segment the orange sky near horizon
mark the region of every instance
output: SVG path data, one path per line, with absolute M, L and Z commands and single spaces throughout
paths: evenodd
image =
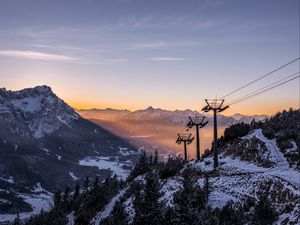
M 60 98 L 77 110 L 84 109 L 90 109 L 94 108 L 101 109 L 109 108 L 118 109 L 127 109 L 132 111 L 144 109 L 150 106 L 168 110 L 183 110 L 188 109 L 200 111 L 205 105 L 205 97 L 201 97 L 201 93 L 197 96 L 191 96 L 191 100 L 185 101 L 184 99 L 170 98 L 168 101 L 168 96 L 166 92 L 166 97 L 151 97 L 143 95 L 134 97 L 126 96 L 122 97 L 118 94 L 110 93 L 104 93 L 103 95 L 94 89 L 88 90 L 84 87 L 80 88 L 78 86 L 68 85 L 62 82 L 52 81 L 46 84 L 51 87 L 54 93 Z M 222 113 L 224 115 L 232 115 L 238 113 L 246 115 L 259 115 L 264 114 L 269 115 L 273 115 L 278 112 L 291 107 L 295 109 L 300 107 L 300 97 L 297 86 L 300 84 L 295 83 L 289 86 L 293 87 L 289 93 L 286 91 L 278 96 L 278 91 L 286 90 L 286 88 L 275 90 L 234 105 L 230 106 L 230 108 Z M 6 89 L 15 91 L 44 84 L 38 81 L 28 80 L 22 83 L 18 82 L 10 83 L 3 83 Z M 226 100 L 224 104 L 231 102 Z M 277 93 L 275 98 L 274 93 Z
M 238 113 L 246 115 L 259 115 L 263 114 L 268 115 L 273 115 L 280 111 L 284 110 L 288 110 L 290 108 L 298 109 L 297 102 L 286 101 L 288 102 L 277 102 L 267 108 L 265 106 L 263 102 L 255 106 L 244 103 L 240 105 L 235 105 L 231 106 L 228 110 L 225 111 L 221 114 L 228 116 Z M 91 102 L 86 102 L 66 101 L 68 104 L 77 110 L 88 109 L 94 109 L 92 108 L 100 109 L 104 109 L 109 108 L 121 110 L 126 109 L 132 111 L 144 109 L 150 106 L 155 108 L 159 108 L 169 110 L 183 110 L 188 109 L 195 110 L 200 112 L 205 103 L 203 103 L 200 107 L 200 103 L 198 108 L 195 107 L 183 108 L 179 106 L 170 107 L 166 108 L 153 105 L 149 104 L 140 105 L 140 106 L 120 105 L 105 104 L 101 105 L 94 104 Z

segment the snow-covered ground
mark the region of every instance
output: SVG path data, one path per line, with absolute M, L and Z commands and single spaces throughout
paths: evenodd
M 131 150 L 127 148 L 121 147 L 119 145 L 119 153 L 123 156 L 127 156 L 132 155 L 139 154 L 139 152 L 132 150 Z
M 84 159 L 79 161 L 79 165 L 86 166 L 93 166 L 98 167 L 99 170 L 104 169 L 112 171 L 112 173 L 117 175 L 117 177 L 121 179 L 126 180 L 126 179 L 130 173 L 130 170 L 123 167 L 130 166 L 131 168 L 132 164 L 132 161 L 120 162 L 116 159 L 117 160 L 112 160 L 111 157 L 87 157 Z
M 244 200 L 248 197 L 258 198 L 258 194 L 261 185 L 270 184 L 266 188 L 273 193 L 275 193 L 276 198 L 273 202 L 280 214 L 278 220 L 275 224 L 280 224 L 288 218 L 294 224 L 300 223 L 300 172 L 290 168 L 286 159 L 280 151 L 274 140 L 270 140 L 265 137 L 260 130 L 256 130 L 242 139 L 248 139 L 255 137 L 263 142 L 266 146 L 269 155 L 275 164 L 270 168 L 262 167 L 253 162 L 243 161 L 236 157 L 226 156 L 222 153 L 219 157 L 220 164 L 216 175 L 209 178 L 209 184 L 210 190 L 209 203 L 213 208 L 222 207 L 229 201 L 240 202 Z M 161 181 L 162 186 L 161 191 L 162 196 L 160 200 L 169 206 L 173 206 L 173 194 L 180 189 L 182 177 L 178 176 L 169 178 Z M 116 201 L 124 194 L 123 190 L 115 196 L 102 212 L 99 213 L 94 219 L 97 223 L 108 216 L 111 212 Z M 203 171 L 213 171 L 213 158 L 209 157 L 200 162 L 190 161 L 190 165 Z M 130 196 L 123 204 L 127 213 L 129 214 L 129 221 L 133 221 L 134 216 L 133 201 L 133 196 Z M 285 206 L 292 202 L 293 209 L 289 212 L 285 212 Z M 199 178 L 198 182 L 202 187 L 205 182 L 205 178 Z M 134 180 L 144 182 L 144 176 L 139 176 Z M 287 192 L 284 196 L 283 203 L 281 201 L 283 192 Z M 108 160 L 103 158 L 102 160 Z
M 71 213 L 67 215 L 68 222 L 67 225 L 74 225 L 75 223 L 75 214 L 74 216 L 75 212 L 76 211 L 72 211 Z
M 20 219 L 26 219 L 33 215 L 40 213 L 42 209 L 43 210 L 47 211 L 51 209 L 52 205 L 52 199 L 53 195 L 49 192 L 42 188 L 40 184 L 38 183 L 35 187 L 32 194 L 19 194 L 19 197 L 23 197 L 24 201 L 30 204 L 33 210 L 32 212 L 28 212 L 22 213 L 19 214 Z M 0 217 L 0 223 L 3 222 L 7 222 L 12 221 L 16 218 L 16 214 L 1 214 Z
M 244 139 L 248 139 L 255 137 L 262 141 L 266 146 L 271 156 L 275 163 L 273 167 L 267 168 L 257 165 L 251 162 L 243 161 L 236 157 L 235 158 L 221 154 L 219 162 L 220 164 L 218 169 L 221 176 L 211 177 L 209 180 L 212 190 L 212 191 L 209 197 L 209 204 L 213 207 L 222 207 L 230 200 L 236 202 L 244 199 L 248 196 L 257 198 L 257 192 L 261 183 L 270 181 L 272 182 L 279 181 L 283 186 L 283 190 L 288 191 L 291 195 L 296 196 L 299 200 L 295 202 L 294 210 L 289 213 L 281 215 L 279 220 L 283 220 L 288 217 L 296 219 L 296 215 L 300 215 L 300 172 L 290 167 L 286 159 L 277 146 L 275 140 L 270 140 L 265 137 L 259 128 L 243 138 Z M 190 162 L 193 166 L 204 171 L 209 171 L 213 170 L 213 158 L 206 158 L 205 161 L 199 162 Z M 199 182 L 204 184 L 204 178 L 200 178 Z
M 135 215 L 135 211 L 133 207 L 133 197 L 128 198 L 123 204 L 125 209 L 125 210 L 128 215 L 128 220 L 129 224 L 132 223 Z
M 71 178 L 75 181 L 79 180 L 79 178 L 75 176 L 74 172 L 71 172 L 70 170 L 69 174 Z
M 178 191 L 181 186 L 181 184 L 178 179 L 170 178 L 172 179 L 167 179 L 162 185 L 161 194 L 162 192 L 162 198 L 161 196 L 160 201 L 165 203 L 168 206 L 173 206 L 173 197 L 174 193 Z

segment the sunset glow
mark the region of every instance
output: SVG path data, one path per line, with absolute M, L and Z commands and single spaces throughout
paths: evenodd
M 49 85 L 58 96 L 77 109 L 98 108 L 110 108 L 136 110 L 151 106 L 170 110 L 181 109 L 199 110 L 203 107 L 205 98 L 219 97 L 299 56 L 299 6 L 297 0 L 285 1 L 252 1 L 244 2 L 232 0 L 228 1 L 191 1 L 186 2 L 178 1 L 152 1 L 152 5 L 145 1 L 90 1 L 82 5 L 64 1 L 59 4 L 43 1 L 1 1 L 0 8 L 1 33 L 0 38 L 0 64 L 1 86 L 8 89 L 17 90 L 38 85 Z M 299 84 L 296 80 L 283 86 L 252 99 L 232 106 L 224 114 L 229 115 L 236 113 L 251 114 L 273 114 L 285 108 L 299 108 Z M 299 61 L 257 83 L 225 99 L 227 103 L 299 70 Z M 65 7 L 70 11 L 64 12 Z

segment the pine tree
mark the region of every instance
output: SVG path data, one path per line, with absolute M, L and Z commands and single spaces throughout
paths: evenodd
M 206 173 L 205 174 L 205 179 L 204 188 L 203 186 L 204 190 L 206 201 L 208 201 L 208 199 L 210 192 L 209 176 L 207 173 Z
M 175 193 L 173 198 L 174 204 L 174 224 L 179 225 L 197 225 L 201 219 L 201 210 L 205 210 L 207 201 L 206 202 L 207 197 L 206 197 L 204 192 L 199 185 L 196 184 L 196 171 L 188 166 L 182 173 L 183 179 L 182 187 L 179 191 Z
M 146 179 L 146 183 L 144 191 L 145 198 L 144 198 L 146 206 L 146 215 L 145 217 L 146 223 L 155 225 L 159 225 L 161 221 L 161 217 L 160 214 L 162 210 L 162 205 L 159 201 L 160 195 L 161 197 L 160 190 L 160 186 L 158 174 L 155 172 L 151 172 L 146 175 L 145 181 Z
M 101 225 L 128 225 L 128 215 L 125 210 L 123 204 L 119 201 L 117 201 L 116 204 L 115 204 L 110 216 L 104 220 L 102 222 L 101 220 Z
M 242 207 L 237 207 L 239 208 L 235 209 L 232 201 L 230 201 L 220 210 L 219 215 L 219 224 L 222 225 L 241 225 L 245 224 L 244 217 L 244 209 L 243 211 Z
M 100 177 L 96 176 L 93 182 L 93 190 L 98 190 L 99 188 L 99 178 Z
M 63 205 L 62 209 L 65 213 L 65 211 L 69 211 L 71 205 L 70 198 L 70 194 L 71 190 L 69 186 L 66 186 L 63 197 Z
M 57 190 L 54 194 L 54 198 L 53 196 L 54 200 L 53 198 L 54 204 L 54 208 L 58 208 L 60 205 L 62 199 L 61 195 L 61 191 L 59 190 Z
M 80 186 L 78 182 L 77 182 L 75 187 L 73 197 L 73 201 L 75 201 L 79 198 L 80 192 Z
M 162 222 L 162 216 L 161 212 L 163 211 L 163 207 L 159 200 L 160 196 L 161 196 L 160 191 L 160 186 L 158 174 L 152 171 L 147 174 L 145 179 L 146 183 L 142 190 L 137 192 L 136 193 L 134 204 L 134 208 L 136 213 L 134 220 L 134 225 L 160 225 Z
M 267 197 L 268 196 L 262 195 L 257 203 L 254 208 L 253 219 L 253 224 L 258 225 L 264 224 L 265 225 L 271 225 L 277 219 L 278 215 L 276 211 L 275 211 Z
M 174 224 L 174 220 L 175 216 L 174 209 L 170 207 L 167 207 L 163 214 L 162 220 L 162 224 L 165 225 Z
M 136 165 L 132 172 L 131 173 L 131 177 L 136 177 L 140 175 L 142 175 L 150 171 L 150 169 L 151 169 L 149 165 L 148 158 L 145 151 L 142 151 L 141 156 L 140 154 L 139 160 Z
M 85 191 L 89 191 L 88 190 L 90 184 L 90 180 L 88 176 L 87 176 L 84 181 L 84 182 L 83 186 Z
M 70 194 L 70 190 L 71 191 L 69 186 L 66 186 L 63 197 L 63 202 L 66 204 L 68 202 Z
M 19 213 L 17 213 L 17 215 L 12 225 L 21 225 L 22 224 L 19 216 Z
M 153 156 L 151 153 L 149 156 L 148 162 L 150 167 L 154 166 L 153 165 Z
M 153 163 L 154 165 L 158 165 L 159 163 L 159 155 L 157 150 L 155 150 L 154 158 Z

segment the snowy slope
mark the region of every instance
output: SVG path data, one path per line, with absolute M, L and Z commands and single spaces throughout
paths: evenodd
M 210 188 L 209 203 L 213 208 L 222 207 L 229 201 L 236 203 L 242 202 L 249 198 L 257 199 L 261 191 L 268 194 L 269 198 L 279 214 L 278 221 L 274 224 L 300 224 L 300 172 L 288 167 L 287 161 L 278 148 L 274 140 L 268 140 L 262 133 L 260 129 L 252 131 L 249 135 L 243 137 L 243 141 L 254 137 L 262 141 L 266 145 L 268 153 L 276 163 L 271 167 L 263 167 L 254 162 L 244 161 L 237 157 L 234 157 L 223 154 L 220 155 L 220 167 L 216 170 L 213 169 L 213 158 L 209 157 L 200 162 L 191 161 L 189 164 L 200 171 L 210 172 L 209 184 Z M 161 180 L 161 191 L 162 195 L 160 201 L 169 206 L 173 207 L 173 194 L 181 188 L 182 176 L 176 176 Z M 133 222 L 134 210 L 132 207 L 133 197 L 131 196 L 123 203 L 129 215 L 129 220 Z M 100 217 L 104 215 L 107 217 L 115 202 L 120 197 L 119 193 L 108 205 L 105 210 L 99 213 Z M 199 175 L 198 182 L 203 187 L 205 178 Z M 139 176 L 136 180 L 141 180 Z

